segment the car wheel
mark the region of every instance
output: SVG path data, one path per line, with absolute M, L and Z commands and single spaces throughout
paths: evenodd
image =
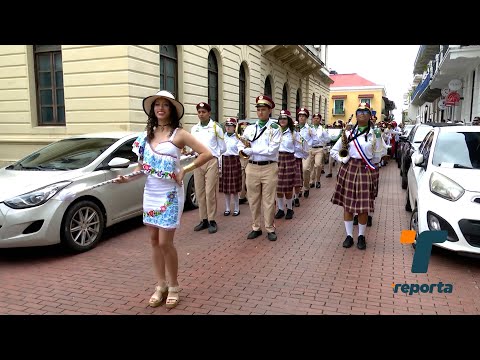
M 415 208 L 412 213 L 410 220 L 410 230 L 415 230 L 416 233 L 415 238 L 415 242 L 413 243 L 412 244 L 413 248 L 417 248 L 416 247 L 416 241 L 418 237 L 418 212 L 417 208 Z
M 68 248 L 76 252 L 81 252 L 89 250 L 97 245 L 103 233 L 105 221 L 102 211 L 98 205 L 91 201 L 87 200 L 83 200 L 76 203 L 68 209 L 64 217 L 62 225 L 62 234 L 61 234 L 63 242 Z
M 409 212 L 413 211 L 412 210 L 410 201 L 409 196 L 409 192 L 408 185 L 407 183 L 406 195 L 406 199 L 405 210 Z
M 194 177 L 195 176 L 191 176 L 188 183 L 187 188 L 186 195 L 185 193 L 186 198 L 185 205 L 188 209 L 194 209 L 198 208 L 198 204 L 195 192 Z
M 408 180 L 407 175 L 404 171 L 402 174 L 401 185 L 402 189 L 406 189 L 408 185 Z

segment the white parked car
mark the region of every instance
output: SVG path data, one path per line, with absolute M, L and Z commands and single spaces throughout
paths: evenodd
M 460 253 L 480 255 L 480 127 L 464 126 L 434 127 L 426 136 L 418 149 L 413 153 L 410 167 L 408 171 L 408 183 L 406 203 L 406 210 L 413 210 L 410 226 L 418 234 L 426 230 L 448 230 L 447 242 L 435 245 Z
M 40 246 L 63 243 L 73 250 L 79 252 L 93 248 L 101 238 L 104 228 L 119 222 L 142 214 L 143 189 L 146 177 L 124 184 L 109 184 L 79 193 L 70 200 L 61 194 L 116 178 L 120 174 L 124 175 L 132 172 L 137 164 L 137 157 L 132 151 L 132 145 L 139 132 L 121 132 L 119 133 L 100 133 L 73 136 L 53 143 L 0 170 L 0 248 Z M 192 172 L 185 174 L 184 184 L 186 208 L 197 208 Z M 193 161 L 194 157 L 182 157 L 181 161 L 184 166 Z

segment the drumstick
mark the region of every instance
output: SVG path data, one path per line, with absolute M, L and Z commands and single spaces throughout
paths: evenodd
M 79 189 L 71 189 L 65 192 L 60 195 L 59 199 L 63 201 L 69 201 L 74 199 L 79 193 L 90 190 L 108 184 L 117 182 L 117 178 L 105 181 L 90 186 L 86 186 Z M 122 175 L 127 178 L 138 175 L 143 174 L 143 170 L 139 170 L 141 171 L 136 171 L 126 175 Z

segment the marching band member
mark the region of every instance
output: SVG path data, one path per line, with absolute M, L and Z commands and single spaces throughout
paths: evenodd
M 238 145 L 240 156 L 248 157 L 249 162 L 246 168 L 246 175 L 247 197 L 252 216 L 252 230 L 247 237 L 249 239 L 254 239 L 262 234 L 260 220 L 262 205 L 263 211 L 265 228 L 268 233 L 268 238 L 271 242 L 277 240 L 274 223 L 275 207 L 275 199 L 278 177 L 278 153 L 282 134 L 279 126 L 269 116 L 275 105 L 272 99 L 265 95 L 261 95 L 256 98 L 256 104 L 258 120 L 255 124 L 247 126 L 243 132 L 242 139 Z
M 295 149 L 301 146 L 299 135 L 294 129 L 294 123 L 289 110 L 281 110 L 278 120 L 282 132 L 281 141 L 279 149 L 278 175 L 277 194 L 277 202 L 278 210 L 275 215 L 275 219 L 279 219 L 285 217 L 285 219 L 292 219 L 294 213 L 292 201 L 292 193 L 295 182 L 295 174 L 297 170 L 296 160 L 294 155 Z M 286 216 L 284 209 L 284 200 L 287 208 Z
M 384 141 L 382 135 L 375 140 L 380 142 L 380 147 L 374 146 L 374 151 L 372 159 L 372 163 L 375 165 L 375 170 L 372 169 L 372 173 L 374 181 L 373 196 L 376 198 L 378 195 L 379 182 L 381 162 L 383 157 L 387 155 L 387 151 L 389 147 Z M 376 117 L 374 116 L 370 121 L 371 129 L 378 130 L 376 131 L 381 131 L 375 121 Z M 367 222 L 367 227 L 371 227 L 373 222 L 372 216 L 368 213 Z M 354 216 L 353 225 L 358 225 L 358 214 Z
M 303 107 L 298 110 L 297 115 L 298 120 L 300 129 L 300 134 L 307 142 L 310 148 L 308 157 L 302 161 L 304 184 L 303 182 L 304 197 L 308 199 L 309 193 L 309 188 L 314 186 L 309 186 L 310 182 L 310 175 L 312 168 L 312 157 L 311 153 L 313 144 L 318 142 L 316 132 L 307 122 L 309 115 L 309 110 Z
M 293 191 L 294 193 L 294 198 L 293 202 L 295 207 L 299 207 L 300 203 L 299 199 L 302 195 L 303 179 L 303 160 L 308 158 L 310 146 L 307 140 L 303 138 L 300 134 L 300 129 L 298 121 L 295 121 L 294 124 L 295 131 L 298 135 L 297 136 L 299 142 L 299 146 L 295 147 L 294 155 L 296 164 L 294 187 Z
M 368 214 L 374 212 L 375 176 L 373 172 L 376 168 L 371 161 L 375 152 L 379 151 L 381 144 L 378 140 L 381 135 L 377 129 L 375 133 L 370 124 L 371 112 L 368 104 L 361 103 L 356 110 L 357 123 L 351 131 L 342 130 L 343 134 L 331 150 L 332 156 L 341 163 L 337 178 L 335 191 L 331 199 L 332 203 L 344 207 L 344 222 L 347 236 L 343 243 L 343 247 L 348 248 L 353 245 L 353 214 L 357 213 L 359 220 L 358 249 L 362 250 L 366 249 L 365 231 Z
M 317 189 L 321 187 L 320 179 L 324 164 L 324 160 L 325 148 L 331 140 L 327 131 L 321 124 L 322 117 L 320 113 L 316 113 L 312 115 L 312 128 L 316 133 L 316 138 L 313 142 L 309 160 L 313 163 L 313 168 L 310 175 L 310 187 L 311 189 L 314 185 Z
M 205 102 L 200 102 L 196 107 L 198 117 L 200 121 L 191 128 L 191 134 L 202 143 L 206 145 L 214 156 L 211 160 L 199 167 L 195 168 L 194 173 L 195 194 L 198 200 L 199 208 L 199 213 L 201 222 L 195 226 L 194 231 L 199 231 L 208 228 L 208 233 L 213 233 L 217 232 L 217 224 L 215 219 L 217 211 L 217 199 L 216 197 L 218 184 L 220 157 L 226 150 L 223 131 L 215 121 L 210 118 L 211 112 L 211 108 L 209 104 Z
M 219 191 L 225 194 L 225 209 L 224 216 L 230 215 L 230 204 L 232 197 L 233 199 L 234 207 L 233 216 L 237 216 L 240 214 L 239 205 L 239 193 L 241 190 L 242 181 L 241 176 L 241 170 L 240 157 L 238 153 L 238 147 L 237 147 L 239 140 L 235 135 L 234 131 L 238 121 L 234 118 L 228 118 L 225 123 L 226 133 L 224 137 L 226 147 L 226 151 L 222 156 L 222 160 L 221 175 L 219 183 Z

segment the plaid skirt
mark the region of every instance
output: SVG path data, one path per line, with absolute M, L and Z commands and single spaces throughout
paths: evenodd
M 235 194 L 241 191 L 242 182 L 241 165 L 239 156 L 231 155 L 233 156 L 222 156 L 222 172 L 219 181 L 219 191 L 222 193 Z
M 295 158 L 296 167 L 295 174 L 294 187 L 303 187 L 303 165 L 302 158 Z
M 283 152 L 279 152 L 278 173 L 277 193 L 292 193 L 293 191 L 295 176 L 297 168 L 294 155 L 293 153 Z
M 367 213 L 374 213 L 375 185 L 375 177 L 374 172 L 366 168 L 364 162 L 360 159 L 351 159 L 346 164 L 341 163 L 340 168 L 338 172 L 335 191 L 331 199 L 332 203 L 343 207 L 345 211 L 354 214 Z

